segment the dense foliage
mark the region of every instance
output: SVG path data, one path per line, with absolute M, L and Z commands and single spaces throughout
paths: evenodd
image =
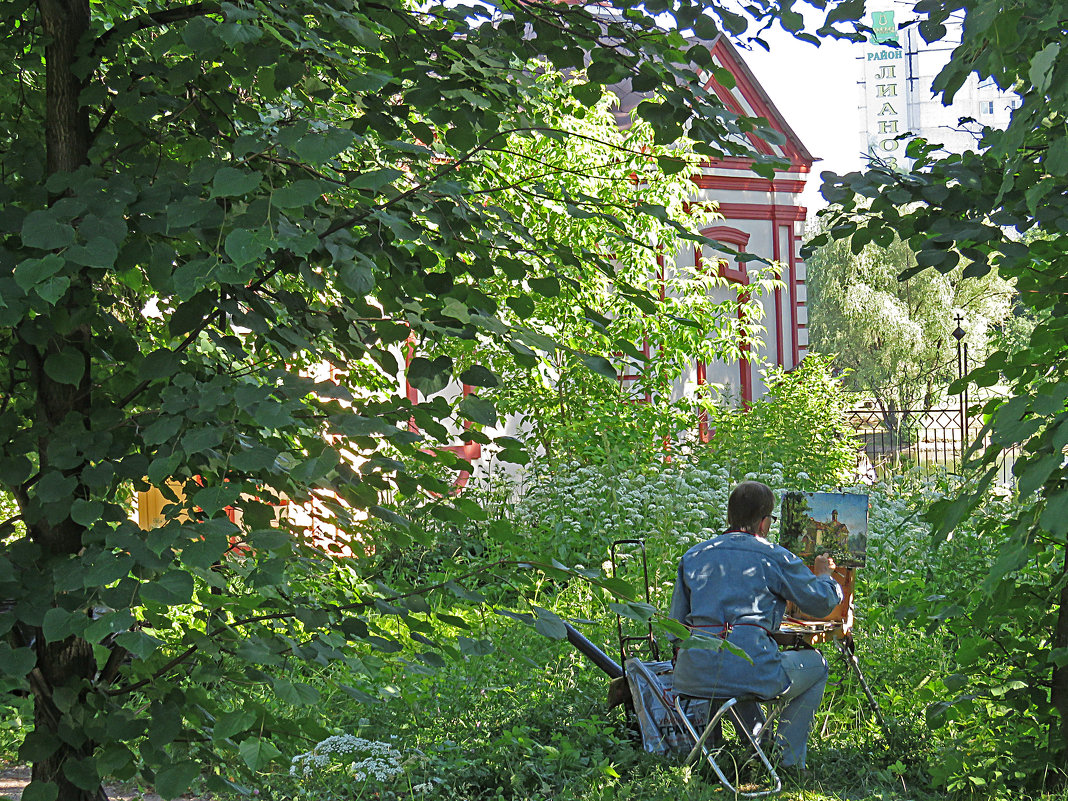
M 777 286 L 777 265 L 750 265 L 751 279 L 744 292 L 713 269 L 694 264 L 692 234 L 720 218 L 713 204 L 695 202 L 691 171 L 679 168 L 694 161 L 693 142 L 680 137 L 662 152 L 651 148 L 653 128 L 641 118 L 620 128 L 618 100 L 609 94 L 588 109 L 574 95 L 581 84 L 545 69 L 538 77 L 538 112 L 551 126 L 545 131 L 514 133 L 487 161 L 478 193 L 491 193 L 495 204 L 518 219 L 533 240 L 563 241 L 609 258 L 611 269 L 591 270 L 589 263 L 553 264 L 552 277 L 533 285 L 546 291 L 527 297 L 510 297 L 507 276 L 489 277 L 480 282 L 480 291 L 507 299 L 497 310 L 501 321 L 535 327 L 563 347 L 553 347 L 545 335 L 527 337 L 528 358 L 517 363 L 511 342 L 451 338 L 421 344 L 428 353 L 449 355 L 461 369 L 473 363 L 491 368 L 500 383 L 479 392 L 516 426 L 520 435 L 550 455 L 579 455 L 584 459 L 633 457 L 641 462 L 692 427 L 693 409 L 672 399 L 674 383 L 695 361 L 738 360 L 763 332 L 763 298 Z M 544 255 L 532 247 L 512 254 L 533 273 L 543 269 Z M 612 453 L 606 452 L 603 432 L 611 429 Z M 716 291 L 723 289 L 728 300 L 717 300 Z M 636 398 L 647 398 L 646 405 L 631 403 Z M 535 166 L 529 178 L 516 179 Z
M 749 472 L 770 473 L 773 465 L 798 488 L 809 489 L 818 486 L 848 483 L 856 471 L 860 446 L 844 418 L 846 402 L 841 379 L 833 374 L 831 357 L 811 354 L 791 372 L 771 367 L 765 375 L 766 394 L 743 409 L 721 402 L 705 406 L 712 435 L 709 445 L 715 459 L 730 467 L 735 476 Z
M 279 507 L 315 501 L 318 530 L 337 525 L 358 553 L 411 543 L 410 524 L 382 503 L 398 493 L 447 518 L 480 519 L 485 513 L 470 499 L 448 500 L 450 482 L 432 462 L 461 469 L 462 459 L 432 447 L 451 434 L 441 419 L 472 423 L 459 437 L 489 446 L 478 427 L 496 419 L 492 405 L 476 393 L 498 381 L 485 366 L 414 355 L 405 372 L 421 403 L 399 390 L 409 346 L 444 339 L 503 342 L 521 363 L 565 345 L 524 323 L 530 298 L 553 297 L 566 277 L 615 274 L 591 240 L 538 230 L 494 200 L 504 150 L 522 132 L 551 135 L 560 120 L 540 98 L 543 64 L 573 71 L 576 82 L 564 91 L 593 107 L 607 86 L 624 80 L 646 95 L 635 111 L 650 139 L 643 154 L 666 172 L 687 170 L 686 160 L 665 151 L 686 131 L 698 156 L 745 155 L 766 126 L 728 111 L 693 80 L 696 66 L 710 67 L 709 50 L 657 25 L 646 7 L 515 2 L 473 6 L 316 0 L 166 4 L 107 0 L 2 0 L 0 9 L 0 324 L 0 485 L 19 505 L 0 546 L 0 703 L 22 709 L 31 698 L 33 727 L 18 753 L 35 767 L 26 801 L 93 798 L 103 776 L 139 777 L 173 798 L 204 772 L 212 789 L 226 788 L 277 760 L 286 738 L 326 735 L 313 711 L 324 688 L 282 674 L 287 661 L 348 664 L 354 674 L 331 688 L 364 703 L 374 696 L 373 667 L 413 636 L 423 643 L 419 665 L 465 647 L 431 640 L 424 596 L 374 585 L 351 564 L 336 564 L 308 544 L 308 528 Z M 129 520 L 129 498 L 153 485 L 172 501 L 163 526 L 146 533 Z M 711 39 L 716 23 L 701 7 L 678 8 L 679 28 Z M 477 392 L 455 404 L 433 395 L 455 374 Z M 519 158 L 509 183 L 530 184 L 545 166 Z M 618 297 L 647 305 L 656 298 L 620 279 Z M 384 521 L 360 542 L 350 539 L 369 514 Z M 596 199 L 557 198 L 577 218 Z M 627 212 L 668 219 L 668 209 L 648 202 Z M 602 207 L 596 214 L 621 231 L 635 224 Z M 519 458 L 514 440 L 502 439 L 498 458 Z M 587 355 L 588 367 L 611 374 L 604 357 Z M 760 157 L 756 169 L 770 177 L 775 159 Z M 718 17 L 737 30 L 738 17 L 724 10 Z M 394 618 L 390 624 L 368 615 L 376 607 Z
M 1068 435 L 1068 379 L 1063 368 L 1068 350 L 1068 312 L 1064 294 L 1068 265 L 1068 56 L 1063 44 L 1068 12 L 1063 4 L 975 2 L 943 4 L 924 0 L 915 4 L 920 34 L 930 43 L 943 39 L 949 14 L 963 15 L 963 37 L 934 83 L 934 90 L 949 103 L 971 73 L 1017 93 L 1021 100 L 1005 130 L 984 127 L 978 150 L 942 156 L 937 143 L 918 140 L 908 143 L 909 170 L 899 172 L 874 163 L 865 173 L 826 177 L 823 194 L 837 205 L 825 214 L 827 231 L 816 244 L 851 235 L 854 245 L 902 238 L 916 253 L 917 264 L 901 273 L 902 281 L 932 269 L 946 276 L 966 261 L 962 276 L 980 278 L 996 268 L 1001 277 L 1015 282 L 1023 304 L 1038 323 L 1024 345 L 999 349 L 973 370 L 967 380 L 983 388 L 1002 384 L 1009 388 L 983 403 L 981 410 L 986 427 L 975 452 L 979 479 L 931 509 L 940 537 L 948 537 L 982 505 L 987 490 L 997 479 L 1001 454 L 1011 446 L 1023 449 L 1012 470 L 1017 479 L 1018 502 L 983 523 L 983 533 L 998 554 L 980 588 L 957 601 L 964 615 L 977 618 L 991 636 L 1013 616 L 1026 621 L 1011 661 L 1022 671 L 1012 678 L 1015 710 L 1035 727 L 1024 750 L 1039 749 L 1038 764 L 1064 764 L 1068 741 L 1068 461 L 1064 458 Z M 959 653 L 961 676 L 972 672 L 971 649 Z M 993 753 L 994 744 L 971 747 Z M 974 703 L 965 690 L 959 703 Z
M 785 798 L 842 797 L 1018 797 L 1056 784 L 1035 738 L 1043 722 L 1016 713 L 1027 694 L 1017 660 L 1030 622 L 999 615 L 985 619 L 949 606 L 981 591 L 982 579 L 997 555 L 977 516 L 937 549 L 930 549 L 931 526 L 921 518 L 926 506 L 959 493 L 959 479 L 903 477 L 882 485 L 848 488 L 870 496 L 869 564 L 858 573 L 857 650 L 888 724 L 882 731 L 866 710 L 859 684 L 829 648 L 833 675 L 810 754 L 811 779 L 789 785 Z M 377 740 L 402 751 L 403 774 L 378 782 L 351 775 L 341 777 L 351 795 L 420 793 L 432 798 L 715 798 L 714 782 L 642 754 L 628 738 L 623 714 L 604 707 L 607 678 L 564 642 L 530 636 L 511 616 L 476 618 L 455 608 L 480 633 L 493 636 L 492 654 L 472 654 L 432 672 L 394 672 L 394 696 L 378 707 L 350 708 L 332 732 Z M 514 572 L 504 583 L 483 588 L 498 611 L 528 611 L 527 623 L 554 637 L 550 622 L 556 616 L 569 619 L 616 658 L 615 611 L 611 596 L 582 578 L 615 572 L 641 601 L 641 570 L 633 548 L 620 548 L 616 567 L 607 562 L 612 540 L 642 536 L 649 566 L 652 607 L 667 608 L 679 555 L 691 544 L 722 531 L 725 500 L 733 483 L 746 476 L 764 481 L 780 490 L 799 486 L 775 463 L 770 471 L 740 475 L 708 458 L 702 464 L 681 460 L 622 474 L 610 465 L 538 465 L 538 479 L 517 502 L 497 502 L 502 513 L 514 519 L 527 551 L 576 564 L 575 570 Z M 293 792 L 299 798 L 338 788 L 337 766 L 332 762 Z M 473 526 L 457 540 L 468 548 L 507 549 Z M 1002 515 L 1012 505 L 1004 492 L 986 498 L 984 517 Z M 384 574 L 389 582 L 413 569 L 412 563 L 393 562 Z M 440 562 L 424 559 L 417 569 L 433 580 Z M 623 618 L 626 634 L 642 634 L 643 624 Z M 277 776 L 264 785 L 283 793 L 291 786 Z M 954 667 L 968 656 L 967 674 Z M 470 558 L 470 551 L 451 555 L 460 562 Z M 430 526 L 439 538 L 444 527 Z

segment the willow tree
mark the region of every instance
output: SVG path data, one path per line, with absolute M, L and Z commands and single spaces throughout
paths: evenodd
M 849 237 L 828 243 L 810 253 L 807 262 L 810 271 L 811 343 L 813 350 L 834 355 L 836 366 L 847 369 L 846 385 L 875 400 L 888 430 L 896 435 L 907 432 L 917 413 L 946 401 L 945 390 L 959 375 L 955 334 L 960 314 L 971 363 L 984 362 L 1005 323 L 1012 319 L 1017 293 L 995 270 L 982 277 L 965 277 L 966 264 L 959 264 L 949 272 L 926 271 L 901 282 L 897 276 L 916 265 L 916 255 L 906 243 L 897 238 L 885 245 L 861 242 L 854 248 Z

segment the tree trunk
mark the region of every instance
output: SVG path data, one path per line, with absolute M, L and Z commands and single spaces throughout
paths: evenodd
M 107 796 L 100 785 L 92 791 L 83 789 L 72 782 L 63 767 L 69 763 L 72 768 L 79 760 L 92 758 L 95 743 L 86 738 L 73 721 L 63 715 L 52 700 L 52 692 L 59 688 L 71 688 L 78 699 L 73 708 L 80 706 L 84 699 L 85 688 L 79 685 L 92 676 L 96 667 L 91 645 L 81 638 L 69 638 L 65 641 L 43 644 L 43 638 L 38 632 L 37 665 L 34 672 L 39 680 L 33 682 L 35 694 L 34 731 L 44 731 L 51 735 L 62 734 L 58 739 L 59 746 L 49 757 L 33 762 L 32 782 L 54 782 L 58 788 L 57 801 L 89 801 L 106 800 Z
M 97 667 L 92 648 L 86 640 L 74 637 L 46 643 L 42 629 L 35 630 L 36 666 L 29 677 L 35 700 L 35 730 L 56 747 L 50 755 L 33 763 L 32 782 L 55 783 L 60 801 L 90 801 L 107 798 L 98 782 L 92 790 L 82 789 L 70 779 L 75 775 L 85 785 L 88 772 L 78 763 L 91 759 L 96 745 L 84 735 L 85 700 Z M 75 74 L 77 59 L 87 57 L 91 43 L 89 0 L 39 0 L 40 21 L 48 42 L 45 49 L 46 69 L 46 161 L 48 174 L 72 172 L 87 164 L 90 141 L 89 111 L 79 100 L 88 80 Z M 42 424 L 37 444 L 41 475 L 50 468 L 48 455 L 55 428 L 73 412 L 89 422 L 91 382 L 89 352 L 91 333 L 85 325 L 63 336 L 56 335 L 44 345 L 27 336 L 20 345 L 26 350 Z M 55 523 L 39 511 L 26 516 L 28 534 L 42 550 L 43 572 L 48 573 L 49 562 L 62 562 L 81 551 L 83 527 L 68 517 Z M 78 351 L 86 366 L 78 386 L 53 381 L 42 367 L 49 353 Z M 72 276 L 72 287 L 82 291 L 86 278 Z M 78 306 L 70 292 L 58 305 Z M 73 497 L 85 497 L 84 488 L 79 481 Z
M 1068 752 L 1068 663 L 1053 669 L 1051 701 L 1060 718 L 1055 730 L 1051 730 L 1051 750 L 1061 749 L 1062 759 Z M 1064 557 L 1061 576 L 1061 586 L 1058 602 L 1058 615 L 1054 636 L 1053 649 L 1068 649 L 1068 543 L 1064 547 Z
M 47 170 L 49 175 L 59 172 L 72 172 L 86 163 L 90 141 L 89 110 L 80 104 L 79 96 L 87 82 L 75 75 L 74 66 L 79 56 L 79 44 L 88 38 L 90 26 L 89 0 L 39 0 L 42 27 L 50 40 L 46 47 L 46 124 Z

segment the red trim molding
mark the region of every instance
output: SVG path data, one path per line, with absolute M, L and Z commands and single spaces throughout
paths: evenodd
M 732 245 L 738 250 L 744 252 L 750 239 L 750 234 L 739 229 L 727 226 L 713 226 L 700 230 L 700 234 L 728 245 Z M 745 285 L 749 284 L 749 276 L 744 264 L 732 266 L 725 257 L 719 261 L 718 272 L 720 276 L 737 283 Z M 704 259 L 701 246 L 695 246 L 695 265 L 698 269 L 702 268 Z
M 784 366 L 782 326 L 782 289 L 777 286 L 774 291 L 776 363 L 780 368 Z M 781 231 L 779 226 L 773 226 L 772 240 L 773 244 L 773 260 L 781 263 L 782 259 L 780 235 Z
M 751 237 L 749 233 L 733 227 L 727 226 L 712 226 L 699 231 L 700 235 L 734 246 L 739 250 L 745 250 Z
M 796 367 L 800 362 L 800 351 L 798 333 L 798 309 L 800 305 L 798 298 L 798 280 L 797 271 L 799 260 L 796 243 L 790 247 L 788 263 L 789 263 L 790 283 L 791 339 L 793 363 L 790 368 Z
M 774 220 L 785 222 L 803 222 L 806 218 L 807 208 L 793 205 L 770 205 L 750 203 L 719 203 L 719 212 L 727 219 Z
M 728 226 L 712 226 L 701 230 L 700 234 L 734 246 L 740 251 L 744 251 L 750 239 L 750 234 L 739 229 Z M 739 377 L 743 408 L 749 408 L 753 399 L 753 386 L 751 362 L 744 354 L 748 354 L 750 349 L 749 344 L 741 344 L 743 355 L 739 360 Z M 732 267 L 727 259 L 720 259 L 718 273 L 729 281 L 745 286 L 749 285 L 750 278 L 744 262 L 739 265 Z M 694 255 L 696 269 L 701 270 L 704 260 L 701 247 L 695 247 Z M 698 360 L 698 384 L 704 373 L 704 364 Z M 739 297 L 744 303 L 748 298 L 748 291 Z M 744 317 L 740 306 L 738 312 L 739 320 Z
M 770 181 L 765 179 L 731 175 L 719 175 L 697 174 L 690 179 L 701 189 L 714 189 L 740 191 L 756 191 L 790 193 L 797 194 L 803 192 L 806 182 L 802 180 L 778 180 Z
M 708 168 L 717 168 L 752 172 L 752 167 L 754 162 L 752 158 L 730 156 L 719 159 L 710 159 L 702 162 L 701 166 Z M 788 175 L 807 175 L 810 170 L 807 164 L 792 163 L 787 170 L 779 170 L 777 174 Z
M 722 38 L 718 38 L 711 50 L 712 55 L 738 79 L 738 90 L 755 114 L 766 119 L 775 130 L 784 135 L 785 141 L 780 150 L 794 163 L 807 161 L 798 148 L 796 142 L 777 124 L 780 120 L 758 91 L 749 84 L 747 76 L 748 72 L 739 62 L 740 57 L 730 48 Z

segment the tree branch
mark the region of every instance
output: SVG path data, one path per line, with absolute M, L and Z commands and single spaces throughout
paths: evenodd
M 142 30 L 207 15 L 221 13 L 221 4 L 214 2 L 198 2 L 185 6 L 175 6 L 118 23 L 98 37 L 91 51 L 93 56 L 99 56 L 115 38 L 121 36 L 125 37 Z
M 517 567 L 531 564 L 527 562 L 516 562 L 509 560 L 499 560 L 453 578 L 406 593 L 397 594 L 386 598 L 376 599 L 390 603 L 445 588 L 448 584 L 485 573 L 497 568 L 508 566 Z M 150 676 L 129 686 L 107 691 L 107 695 L 116 696 L 129 694 L 151 683 L 187 660 L 199 650 L 199 646 L 193 645 L 164 665 Z M 220 626 L 207 635 L 213 637 L 228 629 L 266 621 L 290 619 L 296 617 L 296 611 L 259 615 L 241 619 Z M 373 605 L 373 601 L 359 601 L 349 604 L 328 606 L 332 612 L 343 612 Z

